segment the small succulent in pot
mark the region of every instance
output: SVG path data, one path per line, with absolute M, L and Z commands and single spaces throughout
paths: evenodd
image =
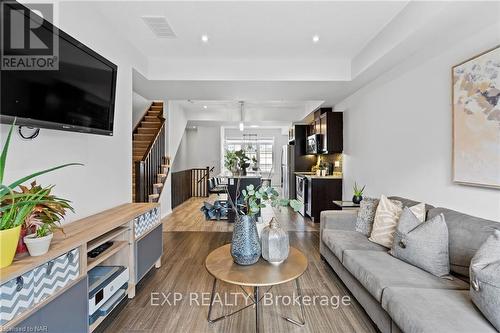
M 358 185 L 356 181 L 353 188 L 353 193 L 354 193 L 352 201 L 354 202 L 352 203 L 358 204 L 362 201 L 363 197 L 362 196 L 366 185 L 364 185 L 361 189 Z

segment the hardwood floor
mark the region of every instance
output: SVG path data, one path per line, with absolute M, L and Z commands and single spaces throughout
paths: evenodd
M 231 241 L 231 232 L 224 232 L 223 227 L 219 230 L 218 222 L 201 227 L 201 221 L 205 222 L 198 210 L 199 205 L 192 200 L 182 207 L 187 216 L 176 211 L 164 222 L 167 230 L 174 227 L 181 230 L 184 223 L 188 231 L 172 231 L 164 232 L 164 251 L 161 268 L 152 270 L 138 285 L 135 298 L 127 301 L 123 308 L 111 321 L 104 332 L 255 332 L 255 315 L 252 307 L 226 319 L 210 325 L 207 321 L 209 295 L 212 287 L 213 279 L 204 266 L 205 257 L 214 249 Z M 285 304 L 263 305 L 261 315 L 261 332 L 344 332 L 376 332 L 372 322 L 352 296 L 350 305 L 335 307 L 320 304 L 305 306 L 306 326 L 299 327 L 282 319 L 281 314 L 296 318 L 300 315 L 299 307 Z M 290 231 L 290 243 L 305 253 L 309 261 L 308 269 L 300 279 L 303 294 L 310 296 L 342 297 L 350 294 L 327 264 L 319 258 L 319 232 L 305 227 L 300 231 Z M 225 308 L 216 303 L 212 317 L 216 317 L 235 310 L 245 302 L 240 288 L 220 282 L 217 289 L 220 298 L 228 297 Z M 272 295 L 292 295 L 295 289 L 292 282 L 271 289 Z M 165 301 L 161 293 L 179 293 L 180 301 L 173 305 L 173 294 L 168 297 L 171 304 L 154 305 Z M 279 214 L 280 219 L 285 219 L 287 214 L 293 218 L 294 213 L 285 211 Z M 238 300 L 239 306 L 235 305 L 234 295 L 230 293 L 239 293 Z M 198 297 L 199 302 L 190 302 L 190 298 Z M 295 222 L 296 228 L 300 229 L 300 222 Z
M 208 198 L 191 198 L 179 206 L 168 216 L 162 221 L 164 226 L 163 229 L 165 232 L 174 231 L 194 231 L 217 232 L 232 232 L 233 225 L 223 220 L 219 221 L 206 221 L 200 209 L 204 201 L 213 202 L 218 199 L 216 194 Z M 313 222 L 308 218 L 304 218 L 299 214 L 284 208 L 280 209 L 276 208 L 267 207 L 262 210 L 262 218 L 267 223 L 274 215 L 283 227 L 290 231 L 319 231 L 319 225 Z

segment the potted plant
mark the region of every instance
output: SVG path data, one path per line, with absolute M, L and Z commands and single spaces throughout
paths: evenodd
M 245 176 L 247 175 L 247 171 L 246 170 L 250 165 L 250 163 L 248 162 L 250 159 L 246 154 L 244 150 L 240 150 L 235 152 L 236 156 L 238 159 L 238 165 L 240 172 L 241 175 Z
M 353 189 L 353 192 L 354 194 L 352 199 L 353 203 L 358 204 L 362 201 L 363 197 L 362 196 L 366 185 L 365 185 L 361 188 L 359 188 L 358 184 L 355 182 Z
M 254 155 L 252 158 L 252 164 L 253 162 L 252 169 L 254 171 L 258 171 L 259 167 L 258 169 L 258 161 L 256 157 Z
M 67 210 L 74 212 L 68 200 L 56 197 L 50 193 L 55 186 L 43 187 L 33 182 L 30 188 L 20 185 L 21 193 L 30 194 L 41 194 L 41 201 L 32 207 L 31 214 L 27 216 L 23 225 L 29 234 L 23 237 L 22 240 L 26 245 L 31 256 L 38 256 L 44 254 L 48 251 L 53 234 L 54 229 L 61 229 L 57 225 L 65 215 Z
M 9 266 L 12 262 L 14 257 L 20 234 L 21 226 L 24 222 L 27 216 L 31 214 L 33 207 L 43 201 L 41 194 L 34 194 L 14 193 L 13 189 L 27 181 L 43 174 L 72 165 L 83 165 L 78 163 L 71 163 L 36 172 L 21 178 L 7 185 L 4 184 L 4 174 L 9 147 L 13 129 L 15 125 L 15 120 L 10 128 L 8 135 L 0 156 L 0 268 Z
M 296 200 L 279 199 L 279 194 L 275 189 L 270 186 L 260 186 L 256 188 L 254 185 L 249 185 L 241 192 L 242 196 L 241 200 L 237 200 L 236 205 L 230 201 L 231 205 L 236 212 L 237 216 L 234 226 L 232 238 L 231 250 L 231 254 L 235 263 L 242 265 L 250 265 L 256 263 L 261 255 L 261 247 L 257 230 L 256 221 L 256 216 L 261 210 L 269 204 L 273 207 L 285 207 L 289 205 L 296 211 L 300 210 L 302 204 Z
M 234 175 L 236 174 L 238 170 L 237 171 L 238 158 L 236 155 L 236 153 L 232 151 L 226 150 L 224 158 L 224 166 Z

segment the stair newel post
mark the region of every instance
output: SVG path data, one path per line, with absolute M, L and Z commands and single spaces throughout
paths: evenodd
M 143 161 L 135 161 L 135 185 L 136 183 L 135 190 L 135 194 L 136 202 L 144 202 L 145 200 L 144 175 L 145 170 Z
M 206 167 L 205 180 L 205 187 L 204 191 L 205 193 L 205 197 L 209 197 L 209 194 L 208 190 L 209 186 L 210 172 L 210 167 L 208 166 Z

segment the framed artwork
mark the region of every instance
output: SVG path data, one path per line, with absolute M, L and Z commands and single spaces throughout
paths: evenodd
M 452 67 L 452 94 L 453 116 L 453 181 L 462 184 L 496 188 L 500 189 L 500 45 Z

